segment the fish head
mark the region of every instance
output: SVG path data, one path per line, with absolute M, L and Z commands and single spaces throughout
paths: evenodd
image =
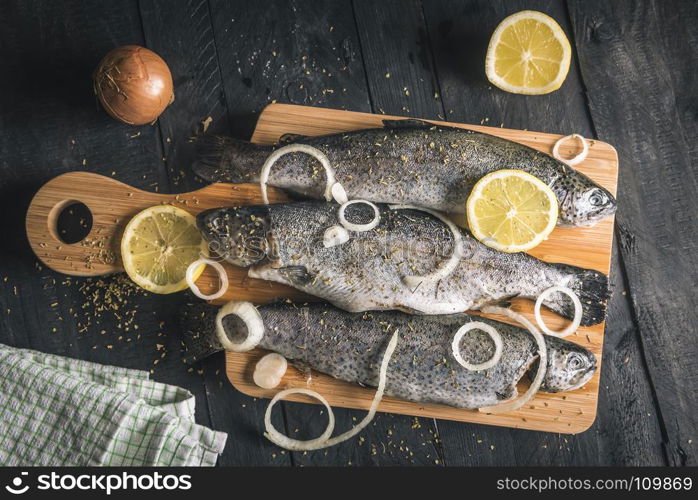
M 615 213 L 617 206 L 616 198 L 608 191 L 583 174 L 563 164 L 563 174 L 556 179 L 551 187 L 559 200 L 559 224 L 563 226 L 589 226 Z
M 582 346 L 556 338 L 550 338 L 546 343 L 548 347 L 548 360 L 546 373 L 541 388 L 548 392 L 557 392 L 577 390 L 589 381 L 597 369 L 597 360 L 594 354 Z
M 232 264 L 242 267 L 248 267 L 260 262 L 267 256 L 269 251 L 268 232 L 268 211 L 266 206 L 244 206 L 246 207 L 223 208 L 210 209 L 201 213 L 197 216 L 197 226 L 208 245 L 210 253 L 214 253 Z

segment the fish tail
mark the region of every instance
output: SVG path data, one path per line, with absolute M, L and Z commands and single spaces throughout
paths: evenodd
M 600 323 L 605 319 L 607 304 L 610 294 L 607 276 L 600 272 L 594 270 L 577 268 L 569 266 L 576 279 L 566 285 L 578 296 L 582 305 L 582 313 L 581 326 L 588 326 Z M 566 318 L 570 319 L 574 318 L 574 306 L 570 299 L 562 294 L 553 294 L 545 303 L 546 307 Z
M 192 364 L 224 349 L 215 335 L 215 318 L 217 308 L 208 304 L 202 303 L 198 304 L 187 304 L 178 315 L 178 319 L 182 332 L 182 358 L 185 363 Z
M 259 173 L 265 160 L 272 151 L 273 147 L 259 145 L 229 137 L 214 135 L 206 135 L 196 141 L 197 159 L 193 166 L 194 172 L 204 179 L 210 182 L 229 182 L 238 183 L 259 181 Z

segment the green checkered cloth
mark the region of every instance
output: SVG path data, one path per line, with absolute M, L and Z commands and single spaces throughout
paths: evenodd
M 0 466 L 213 466 L 224 447 L 227 435 L 196 424 L 194 420 L 195 401 L 192 394 L 181 388 L 151 381 L 148 372 L 103 365 L 0 344 Z

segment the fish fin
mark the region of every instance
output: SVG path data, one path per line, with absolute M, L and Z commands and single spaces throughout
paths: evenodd
M 266 158 L 274 149 L 270 146 L 264 146 L 229 137 L 213 135 L 206 135 L 196 140 L 196 154 L 197 158 L 192 168 L 197 175 L 210 182 L 229 182 L 238 183 L 259 181 L 259 173 Z
M 575 275 L 575 279 L 566 286 L 572 289 L 579 298 L 582 305 L 582 313 L 581 326 L 588 326 L 600 323 L 605 320 L 607 305 L 610 293 L 607 275 L 594 270 L 577 268 L 570 266 L 572 271 Z M 572 319 L 574 315 L 574 305 L 564 294 L 555 294 L 545 301 L 544 305 L 553 311 L 568 319 Z
M 279 274 L 295 286 L 297 285 L 300 286 L 307 285 L 312 279 L 312 275 L 310 274 L 305 266 L 287 266 L 278 269 Z
M 423 120 L 413 119 L 385 119 L 381 121 L 383 122 L 384 128 L 394 129 L 407 128 L 413 128 L 426 129 L 431 128 L 437 126 L 429 122 Z
M 278 144 L 287 144 L 299 141 L 304 141 L 310 138 L 308 136 L 299 134 L 285 133 L 278 139 Z
M 198 303 L 196 304 L 187 304 L 178 315 L 178 321 L 180 325 L 182 333 L 182 359 L 187 364 L 192 364 L 224 349 L 215 336 L 215 318 L 217 311 L 217 307 L 204 303 Z

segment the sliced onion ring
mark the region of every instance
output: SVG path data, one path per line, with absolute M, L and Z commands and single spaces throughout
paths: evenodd
M 502 356 L 503 348 L 503 343 L 502 338 L 498 331 L 492 326 L 480 321 L 472 321 L 460 327 L 453 338 L 452 345 L 452 353 L 457 362 L 465 368 L 472 371 L 480 371 L 488 369 L 498 364 Z M 468 363 L 462 357 L 460 351 L 460 343 L 464 334 L 473 329 L 479 329 L 488 334 L 495 344 L 495 351 L 492 358 L 484 362 L 477 364 Z
M 464 252 L 463 241 L 460 231 L 456 225 L 449 219 L 443 215 L 435 211 L 412 205 L 391 205 L 388 207 L 392 210 L 410 209 L 425 212 L 435 217 L 448 226 L 453 235 L 454 241 L 454 248 L 452 254 L 449 259 L 433 272 L 422 276 L 407 276 L 403 277 L 403 282 L 411 288 L 415 289 L 425 281 L 436 282 L 450 275 L 457 267 Z
M 185 279 L 193 294 L 204 300 L 213 300 L 218 298 L 225 294 L 229 286 L 227 273 L 223 267 L 219 262 L 206 258 L 201 258 L 189 264 L 185 275 Z M 211 266 L 217 271 L 221 285 L 216 293 L 209 295 L 203 294 L 195 283 L 193 277 L 194 273 L 202 264 Z
M 538 297 L 535 303 L 534 312 L 536 321 L 541 330 L 549 335 L 557 337 L 565 337 L 577 330 L 581 323 L 583 312 L 581 301 L 574 291 L 567 287 L 561 286 L 553 286 L 543 291 Z M 561 331 L 556 332 L 549 329 L 545 324 L 541 315 L 541 305 L 548 296 L 556 292 L 560 292 L 565 294 L 570 297 L 575 307 L 575 312 L 571 324 Z
M 335 418 L 332 408 L 324 397 L 317 392 L 309 389 L 301 388 L 291 388 L 279 392 L 272 398 L 266 410 L 264 422 L 265 422 L 265 437 L 282 448 L 295 451 L 322 449 L 334 430 Z M 317 400 L 324 405 L 328 413 L 328 422 L 325 431 L 317 438 L 303 441 L 290 438 L 277 430 L 273 425 L 271 421 L 271 413 L 274 405 L 285 397 L 293 394 L 304 394 Z
M 528 319 L 510 309 L 496 306 L 487 306 L 481 309 L 484 313 L 504 315 L 518 322 L 528 329 L 532 335 L 538 347 L 539 360 L 537 373 L 527 391 L 520 398 L 497 405 L 485 407 L 479 409 L 480 412 L 495 414 L 508 412 L 517 410 L 533 398 L 538 391 L 544 379 L 547 369 L 547 350 L 544 337 Z
M 346 243 L 350 238 L 348 231 L 343 227 L 339 225 L 335 225 L 325 230 L 323 237 L 323 247 L 328 248 Z
M 336 183 L 334 171 L 331 166 L 329 160 L 324 153 L 311 146 L 303 144 L 292 144 L 282 147 L 271 153 L 263 165 L 260 174 L 260 185 L 264 204 L 269 204 L 267 189 L 267 184 L 271 168 L 278 159 L 286 154 L 294 152 L 302 152 L 310 155 L 314 157 L 321 163 L 325 170 L 327 179 L 324 196 L 327 201 L 332 200 L 332 186 Z
M 573 134 L 561 138 L 556 142 L 551 153 L 554 157 L 570 166 L 574 166 L 585 160 L 589 151 L 589 147 L 588 143 L 582 135 L 578 134 Z M 574 157 L 570 159 L 566 159 L 561 156 L 559 152 L 560 145 L 568 140 L 576 138 L 582 143 L 582 151 Z
M 219 309 L 215 321 L 216 334 L 219 341 L 225 350 L 237 352 L 242 352 L 250 350 L 256 347 L 264 336 L 264 324 L 261 316 L 258 310 L 252 303 L 244 301 L 230 301 Z M 239 343 L 232 342 L 225 331 L 223 324 L 223 318 L 231 314 L 237 315 L 244 322 L 247 329 L 247 336 L 243 342 Z
M 373 203 L 365 200 L 357 199 L 355 200 L 351 200 L 344 203 L 340 206 L 338 213 L 338 217 L 341 225 L 347 230 L 357 232 L 365 232 L 374 229 L 380 222 L 380 209 Z M 348 222 L 345 216 L 345 211 L 347 207 L 353 204 L 358 204 L 356 203 L 368 204 L 374 211 L 374 217 L 371 222 L 364 224 L 356 224 Z
M 341 205 L 348 201 L 348 197 L 346 192 L 342 185 L 338 182 L 335 182 L 331 187 L 331 194 L 335 201 Z
M 333 430 L 334 424 L 334 414 L 328 403 L 319 393 L 306 389 L 288 389 L 277 394 L 270 402 L 265 414 L 265 436 L 276 445 L 291 451 L 308 451 L 326 448 L 340 443 L 352 438 L 368 426 L 373 419 L 384 393 L 387 377 L 387 371 L 388 365 L 397 344 L 399 330 L 395 330 L 387 346 L 381 363 L 378 386 L 368 413 L 361 422 L 348 431 L 333 438 L 329 438 Z M 311 396 L 323 403 L 328 410 L 329 416 L 327 429 L 321 436 L 315 439 L 304 441 L 293 439 L 277 431 L 271 423 L 271 412 L 274 404 L 287 395 L 294 393 L 303 393 Z

